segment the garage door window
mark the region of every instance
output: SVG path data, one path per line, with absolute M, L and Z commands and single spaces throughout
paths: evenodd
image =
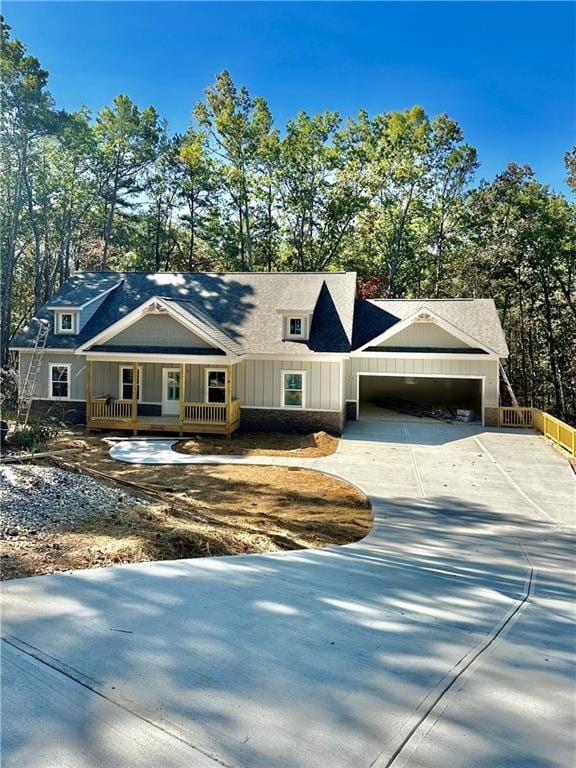
M 282 392 L 282 403 L 283 407 L 300 408 L 304 408 L 305 398 L 305 372 L 301 371 L 283 371 L 282 378 L 283 385 Z

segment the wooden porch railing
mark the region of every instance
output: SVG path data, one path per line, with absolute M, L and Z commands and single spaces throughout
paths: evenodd
M 217 424 L 226 424 L 226 411 L 227 407 L 225 403 L 202 403 L 184 402 L 183 419 L 184 422 Z
M 234 400 L 231 402 L 230 413 L 230 424 L 233 426 L 240 422 L 241 415 L 241 411 L 240 400 Z
M 501 407 L 499 422 L 502 427 L 532 427 L 549 439 L 557 446 L 568 452 L 571 456 L 576 456 L 576 429 L 553 416 L 536 408 L 523 408 Z
M 113 399 L 107 400 L 108 399 L 95 399 L 90 401 L 89 418 L 93 420 L 123 420 L 121 419 L 131 420 L 132 416 L 132 400 L 117 400 Z

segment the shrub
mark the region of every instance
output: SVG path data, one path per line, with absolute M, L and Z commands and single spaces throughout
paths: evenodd
M 9 368 L 0 368 L 0 413 L 4 414 L 4 418 L 16 412 L 18 400 L 18 376 L 16 370 Z
M 10 444 L 18 448 L 25 449 L 33 453 L 44 447 L 50 440 L 58 436 L 64 426 L 56 419 L 48 417 L 30 422 L 26 427 L 19 429 L 10 435 Z

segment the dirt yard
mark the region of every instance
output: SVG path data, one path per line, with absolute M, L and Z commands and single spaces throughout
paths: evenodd
M 136 498 L 142 503 L 120 503 L 106 513 L 81 517 L 72 525 L 56 524 L 34 532 L 14 529 L 1 544 L 2 578 L 8 578 L 133 562 L 321 547 L 352 542 L 362 538 L 371 528 L 371 515 L 368 502 L 362 494 L 342 481 L 305 470 L 279 467 L 239 466 L 142 466 L 121 464 L 111 460 L 107 453 L 110 444 L 94 437 L 84 439 L 63 437 L 55 441 L 54 448 L 82 445 L 81 452 L 60 457 L 50 465 L 70 472 L 82 470 L 101 483 Z
M 252 432 L 236 432 L 229 441 L 224 437 L 197 436 L 192 439 L 184 439 L 175 446 L 175 450 L 188 454 L 248 455 L 275 456 L 318 457 L 327 456 L 335 452 L 339 444 L 339 439 L 322 431 L 314 434 L 295 434 Z

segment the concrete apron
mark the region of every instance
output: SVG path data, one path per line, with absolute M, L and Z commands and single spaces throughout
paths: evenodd
M 420 766 L 569 766 L 574 755 L 572 534 L 575 483 L 566 462 L 537 436 L 450 424 L 352 423 L 336 455 L 318 460 L 249 458 L 248 463 L 295 464 L 342 476 L 368 492 L 374 510 L 374 528 L 364 540 L 341 548 L 134 565 L 18 580 L 4 588 L 4 669 L 3 766 L 196 766 L 215 765 L 277 768 Z M 146 461 L 150 450 L 139 444 L 135 454 Z M 171 451 L 156 440 L 154 451 Z

